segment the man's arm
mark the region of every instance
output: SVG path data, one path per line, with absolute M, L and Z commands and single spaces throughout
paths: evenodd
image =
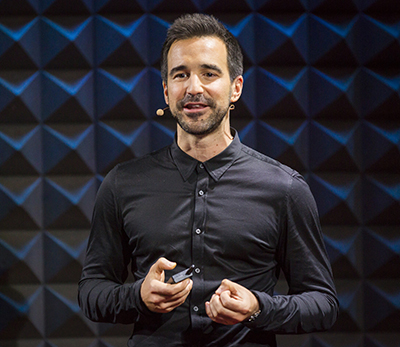
M 331 269 L 322 238 L 317 210 L 315 202 L 307 185 L 300 176 L 295 175 L 287 195 L 282 221 L 282 232 L 277 255 L 277 260 L 284 272 L 289 286 L 289 294 L 283 295 L 271 296 L 263 292 L 251 291 L 231 282 L 229 286 L 222 282 L 216 293 L 206 305 L 207 314 L 215 321 L 224 324 L 234 324 L 243 318 L 242 322 L 250 327 L 255 327 L 278 333 L 299 333 L 317 331 L 329 329 L 336 320 L 338 312 L 338 304 Z M 258 310 L 262 310 L 256 319 L 250 323 L 245 321 Z M 259 308 L 253 305 L 255 297 L 258 302 Z M 236 305 L 242 301 L 242 305 Z M 238 299 L 237 293 L 241 294 Z
M 115 167 L 104 179 L 98 191 L 94 208 L 91 228 L 84 265 L 78 291 L 78 301 L 82 310 L 89 319 L 99 322 L 123 323 L 128 324 L 133 323 L 140 312 L 145 313 L 145 307 L 140 298 L 140 292 L 141 280 L 133 283 L 125 283 L 128 275 L 128 265 L 130 261 L 130 253 L 128 239 L 123 229 L 122 219 L 117 199 L 118 194 L 115 183 L 118 167 Z
M 87 249 L 86 257 L 81 279 L 79 283 L 78 298 L 79 304 L 82 310 L 89 319 L 99 322 L 124 323 L 129 324 L 135 322 L 139 314 L 165 313 L 170 311 L 183 303 L 190 292 L 192 285 L 192 281 L 188 280 L 175 284 L 164 284 L 164 270 L 171 270 L 177 265 L 161 257 L 151 268 L 145 278 L 132 283 L 125 283 L 128 273 L 127 269 L 131 256 L 131 252 L 129 248 L 129 241 L 122 227 L 123 223 L 119 209 L 115 184 L 116 169 L 113 169 L 105 178 L 98 192 L 92 220 L 92 226 Z

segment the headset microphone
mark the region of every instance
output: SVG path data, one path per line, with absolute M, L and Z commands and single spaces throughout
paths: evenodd
M 156 112 L 157 116 L 162 116 L 164 115 L 164 111 L 170 107 L 166 107 L 163 109 L 157 109 L 157 110 Z

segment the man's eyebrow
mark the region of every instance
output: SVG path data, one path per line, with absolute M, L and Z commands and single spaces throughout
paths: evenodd
M 204 69 L 208 69 L 213 70 L 219 73 L 220 74 L 224 73 L 223 72 L 217 65 L 213 64 L 203 64 L 200 66 Z
M 201 67 L 202 69 L 206 69 L 213 70 L 221 74 L 223 73 L 222 69 L 217 66 L 218 65 L 212 64 L 202 64 Z M 169 75 L 171 78 L 176 72 L 180 71 L 187 70 L 187 66 L 185 65 L 180 65 L 175 67 L 170 70 Z
M 171 69 L 169 73 L 169 76 L 172 77 L 175 73 L 179 71 L 186 70 L 187 68 L 188 67 L 184 65 L 181 65 L 177 66 Z

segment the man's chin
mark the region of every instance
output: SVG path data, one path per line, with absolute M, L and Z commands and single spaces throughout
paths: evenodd
M 195 112 L 193 111 L 186 112 L 188 111 L 183 110 L 183 112 L 181 112 L 182 117 L 184 117 L 190 121 L 201 121 L 203 117 L 204 121 L 208 116 L 208 113 L 209 109 L 203 109 Z

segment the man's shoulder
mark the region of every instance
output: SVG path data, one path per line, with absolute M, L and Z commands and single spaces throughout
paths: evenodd
M 294 169 L 284 164 L 279 161 L 257 151 L 247 146 L 243 145 L 242 150 L 245 155 L 253 161 L 251 168 L 256 170 L 255 175 L 259 177 L 259 179 L 270 187 L 275 187 L 279 189 L 283 189 L 285 191 L 290 191 L 290 194 L 301 197 L 305 195 L 309 196 L 310 190 L 304 176 Z
M 255 164 L 259 166 L 265 170 L 269 170 L 281 172 L 282 175 L 288 175 L 294 177 L 300 175 L 297 171 L 275 159 L 272 158 L 246 145 L 242 144 L 242 151 L 248 158 L 252 158 Z
M 169 150 L 170 146 L 167 146 L 160 149 L 137 157 L 120 163 L 115 166 L 113 170 L 120 173 L 124 173 L 135 172 L 148 169 L 148 168 L 156 166 L 162 166 L 167 165 L 170 160 Z

